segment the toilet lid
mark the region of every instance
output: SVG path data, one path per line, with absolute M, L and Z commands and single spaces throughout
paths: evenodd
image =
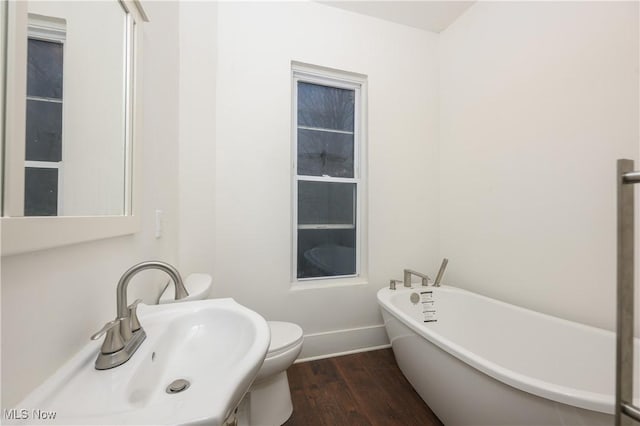
M 303 330 L 296 324 L 286 322 L 274 321 L 269 321 L 268 324 L 270 328 L 271 335 L 271 339 L 268 351 L 268 355 L 272 355 L 276 353 L 282 352 L 300 343 L 303 338 Z

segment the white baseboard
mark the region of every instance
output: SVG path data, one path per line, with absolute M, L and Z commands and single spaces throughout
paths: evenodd
M 296 363 L 309 361 L 331 357 L 390 347 L 389 341 L 384 325 L 376 325 L 356 328 L 336 330 L 325 332 L 304 335 L 304 341 L 301 353 Z

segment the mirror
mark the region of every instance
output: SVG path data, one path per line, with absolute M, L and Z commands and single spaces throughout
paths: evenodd
M 24 127 L 9 133 L 5 143 L 10 144 L 14 155 L 5 157 L 5 194 L 13 194 L 10 199 L 5 198 L 4 216 L 111 216 L 128 214 L 129 176 L 127 165 L 129 158 L 131 115 L 131 97 L 129 80 L 131 76 L 131 21 L 123 4 L 116 0 L 95 2 L 51 1 L 30 1 L 26 3 L 26 28 L 17 28 L 8 38 L 8 43 L 17 45 L 16 54 L 7 58 L 9 68 L 15 60 L 17 90 L 13 100 L 16 108 L 24 108 L 23 120 L 7 121 L 7 126 Z M 18 63 L 25 56 L 27 63 Z M 11 35 L 19 39 L 12 41 Z
M 139 0 L 111 0 L 88 2 L 47 0 L 0 2 L 0 76 L 5 79 L 0 86 L 0 123 L 3 146 L 0 150 L 2 169 L 2 245 L 0 252 L 3 256 L 133 233 L 140 229 L 139 204 L 134 202 L 138 191 L 140 171 L 137 163 L 141 152 L 140 109 L 134 108 L 141 96 L 139 65 L 141 61 L 142 37 L 139 23 L 149 21 Z

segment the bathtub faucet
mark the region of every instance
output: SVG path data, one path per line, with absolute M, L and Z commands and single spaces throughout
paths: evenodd
M 391 279 L 389 288 L 392 290 L 396 290 L 396 287 L 397 283 L 402 283 L 402 281 L 401 280 Z
M 427 286 L 429 282 L 430 278 L 428 275 L 409 269 L 404 269 L 404 286 L 407 287 L 411 287 L 411 276 L 414 275 L 420 277 L 422 280 L 422 286 Z
M 433 285 L 437 287 L 439 287 L 448 263 L 448 259 L 444 258 L 442 262 L 439 270 L 436 277 L 435 281 Z

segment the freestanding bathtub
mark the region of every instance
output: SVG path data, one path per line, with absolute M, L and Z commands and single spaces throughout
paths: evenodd
M 524 425 L 545 426 L 612 425 L 614 419 L 615 333 L 532 311 L 449 286 L 435 287 L 419 287 L 381 290 L 377 294 L 387 332 L 399 367 L 415 389 L 446 426 L 471 425 Z M 636 366 L 640 366 L 640 352 L 636 338 Z M 634 395 L 638 395 L 639 373 L 634 384 Z

